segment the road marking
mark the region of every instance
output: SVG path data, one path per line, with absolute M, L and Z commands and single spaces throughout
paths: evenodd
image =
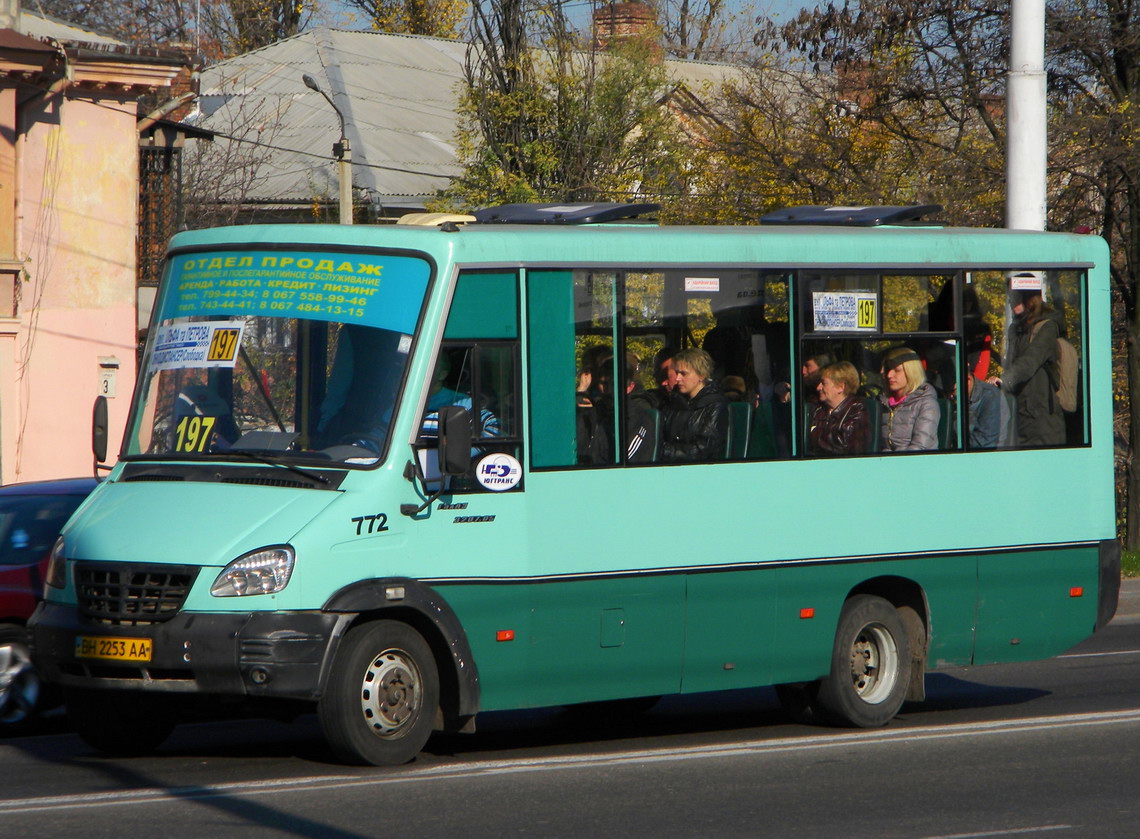
M 1090 658 L 1107 657 L 1129 655 L 1135 655 L 1140 654 L 1140 650 L 1126 650 L 1122 651 L 1103 652 L 1095 653 L 1073 654 L 1064 654 L 1056 657 L 1060 659 L 1077 658 Z
M 1140 724 L 1140 708 L 1128 710 L 1025 718 L 1013 720 L 906 728 L 871 730 L 692 747 L 633 750 L 592 755 L 576 755 L 476 761 L 421 768 L 395 768 L 378 775 L 331 775 L 249 781 L 207 786 L 154 788 L 0 800 L 0 814 L 32 813 L 50 810 L 121 806 L 223 797 L 241 798 L 253 796 L 430 782 L 444 780 L 561 770 L 727 758 L 883 744 L 905 744 L 935 740 L 1040 731 L 1048 729 Z
M 919 839 L 982 839 L 986 837 L 992 837 L 1031 834 L 1048 831 L 1069 830 L 1074 829 L 1074 825 L 1063 824 L 1061 825 L 1045 825 L 1013 829 L 981 832 L 936 835 L 921 837 Z

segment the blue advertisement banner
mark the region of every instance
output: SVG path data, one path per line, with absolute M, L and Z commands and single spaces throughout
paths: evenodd
M 265 316 L 356 323 L 408 334 L 414 331 L 430 275 L 429 262 L 414 257 L 394 255 L 275 250 L 271 251 L 223 251 L 180 255 L 173 258 L 159 321 L 198 316 L 217 318 L 240 316 Z

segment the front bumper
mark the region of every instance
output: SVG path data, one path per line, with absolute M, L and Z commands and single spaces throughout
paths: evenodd
M 80 622 L 75 606 L 41 602 L 29 623 L 33 658 L 43 678 L 52 683 L 73 687 L 122 689 L 305 700 L 318 699 L 336 646 L 352 616 L 318 612 L 178 613 L 170 621 L 136 626 L 106 626 Z M 80 637 L 112 637 L 126 640 L 151 639 L 152 659 L 145 664 L 76 657 L 76 639 Z

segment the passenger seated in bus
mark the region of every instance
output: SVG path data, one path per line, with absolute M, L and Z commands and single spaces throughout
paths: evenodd
M 818 455 L 842 455 L 862 453 L 868 451 L 870 440 L 870 423 L 866 406 L 858 395 L 861 375 L 851 362 L 842 361 L 828 366 L 820 370 L 820 381 L 817 387 L 820 402 L 809 419 L 809 452 Z
M 612 365 L 613 353 L 612 347 L 606 344 L 587 347 L 582 354 L 582 365 L 577 375 L 576 386 L 577 402 L 579 406 L 590 406 L 597 393 L 597 386 L 596 381 L 599 371 L 608 364 Z
M 885 353 L 881 369 L 886 383 L 886 390 L 879 397 L 883 409 L 880 430 L 881 450 L 889 452 L 931 450 L 937 449 L 940 411 L 935 390 L 927 381 L 920 357 L 914 350 L 906 347 L 898 347 Z
M 595 391 L 590 406 L 579 404 L 577 410 L 578 460 L 580 464 L 611 464 L 615 462 L 613 437 L 616 392 L 612 385 L 612 358 L 600 363 L 594 378 Z M 644 392 L 636 393 L 638 368 L 636 355 L 627 354 L 624 372 L 626 403 L 624 451 L 625 462 L 634 463 L 652 462 L 656 447 L 656 423 L 644 398 Z
M 746 384 L 743 378 L 739 376 L 730 375 L 724 377 L 721 381 L 721 389 L 727 400 L 736 402 L 747 401 L 752 401 L 754 394 L 749 392 Z
M 654 360 L 654 377 L 658 384 L 656 388 L 645 391 L 638 397 L 644 399 L 649 407 L 662 412 L 671 402 L 679 397 L 676 391 L 676 377 L 674 367 L 675 348 L 666 346 L 656 353 Z
M 966 381 L 967 391 L 967 409 L 969 444 L 970 449 L 993 449 L 998 447 L 1001 434 L 1003 401 L 999 388 L 978 378 L 975 374 L 977 367 L 972 357 L 968 369 Z
M 814 405 L 818 400 L 818 387 L 821 369 L 834 363 L 834 359 L 829 353 L 821 352 L 806 358 L 801 366 L 801 385 L 803 398 L 809 405 Z M 780 382 L 774 387 L 776 398 L 780 401 L 786 403 L 791 400 L 791 388 L 788 382 Z
M 679 462 L 703 462 L 725 458 L 728 429 L 728 403 L 718 386 L 710 380 L 713 370 L 712 358 L 704 351 L 693 347 L 678 352 L 674 357 L 674 367 L 677 378 L 677 390 L 684 400 L 670 405 L 664 412 L 662 453 L 664 461 Z

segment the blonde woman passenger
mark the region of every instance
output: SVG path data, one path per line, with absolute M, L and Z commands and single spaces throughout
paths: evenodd
M 882 372 L 886 387 L 880 398 L 882 409 L 880 430 L 881 450 L 886 452 L 934 450 L 938 448 L 938 432 L 940 409 L 935 390 L 927 380 L 919 354 L 908 347 L 898 347 L 887 352 L 883 357 Z

